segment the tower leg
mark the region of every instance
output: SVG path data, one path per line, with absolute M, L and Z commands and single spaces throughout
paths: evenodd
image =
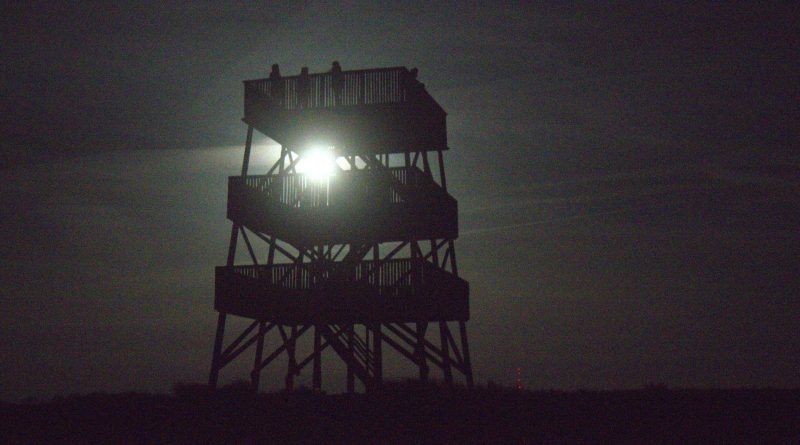
M 253 391 L 257 393 L 259 388 L 260 374 L 265 334 L 265 321 L 259 321 L 259 327 L 255 355 L 254 366 L 251 375 L 251 384 Z
M 453 379 L 449 351 L 449 346 L 447 337 L 448 333 L 448 327 L 445 321 L 439 321 L 441 350 L 442 350 L 442 359 L 444 379 L 445 383 L 449 385 L 453 383 Z
M 220 360 L 226 320 L 226 313 L 220 312 L 218 317 L 218 321 L 212 358 L 212 364 L 209 379 L 209 386 L 213 388 L 217 387 L 220 364 Z M 232 226 L 230 239 L 228 256 L 226 264 L 228 267 L 233 266 L 235 258 L 235 254 L 238 238 L 239 226 L 235 222 Z M 245 148 L 242 171 L 242 176 L 246 175 L 248 166 L 251 147 L 252 142 L 253 128 L 248 126 Z
M 226 319 L 226 313 L 222 312 L 219 312 L 218 321 L 213 352 L 211 369 L 209 377 L 209 386 L 212 388 L 216 388 L 218 382 L 220 357 L 222 349 Z
M 314 348 L 313 371 L 312 384 L 314 391 L 321 391 L 321 335 L 320 331 L 319 326 L 315 326 L 314 339 Z
M 348 353 L 347 374 L 347 393 L 355 393 L 355 377 L 353 367 L 353 361 L 355 360 L 354 349 L 354 324 L 349 324 L 346 328 Z
M 428 380 L 429 372 L 429 368 L 427 364 L 425 352 L 425 335 L 427 328 L 427 322 L 417 322 L 416 325 L 417 329 L 416 330 L 417 342 L 415 352 L 419 366 L 420 380 L 424 382 Z
M 462 347 L 463 362 L 464 366 L 466 382 L 468 388 L 472 389 L 474 386 L 470 357 L 467 336 L 466 326 L 464 321 L 459 321 L 459 325 Z

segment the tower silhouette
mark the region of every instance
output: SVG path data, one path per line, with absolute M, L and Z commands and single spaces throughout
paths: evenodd
M 469 319 L 469 284 L 458 276 L 454 240 L 458 237 L 457 202 L 447 191 L 443 152 L 447 150 L 446 113 L 417 80 L 415 71 L 403 67 L 342 71 L 337 62 L 330 72 L 281 77 L 276 64 L 269 78 L 245 81 L 244 115 L 247 131 L 241 175 L 229 178 L 227 216 L 233 222 L 227 264 L 215 270 L 215 309 L 219 312 L 209 383 L 216 387 L 220 371 L 252 346 L 255 355 L 250 379 L 257 391 L 261 370 L 283 355 L 287 358 L 286 388 L 293 388 L 295 379 L 306 366 L 312 365 L 312 387 L 321 389 L 323 352 L 328 349 L 347 366 L 347 392 L 354 392 L 357 378 L 369 392 L 383 381 L 384 344 L 418 367 L 420 379 L 427 380 L 431 363 L 441 369 L 444 381 L 452 384 L 454 371 L 460 372 L 470 388 L 473 382 L 465 322 Z M 280 157 L 266 174 L 248 175 L 254 129 L 281 144 Z M 335 160 L 330 176 L 317 177 L 299 167 L 322 151 Z M 226 321 L 229 315 L 253 320 L 225 346 Z M 234 265 L 241 239 L 252 264 Z

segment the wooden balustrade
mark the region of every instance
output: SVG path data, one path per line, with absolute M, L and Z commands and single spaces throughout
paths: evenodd
M 331 72 L 311 74 L 305 79 L 300 76 L 289 76 L 278 79 L 259 79 L 245 81 L 245 107 L 259 106 L 289 110 L 324 108 L 365 105 L 415 102 L 427 105 L 436 104 L 424 88 L 410 73 L 404 66 L 378 69 L 345 71 L 341 73 L 341 81 L 334 83 L 334 76 Z
M 244 82 L 244 121 L 279 143 L 300 150 L 314 144 L 334 145 L 341 151 L 354 154 L 414 151 L 447 150 L 446 113 L 404 66 L 380 69 L 344 71 L 336 82 L 332 72 L 311 74 L 306 77 L 293 76 L 276 79 L 257 79 Z
M 225 266 L 216 268 L 216 304 L 231 313 L 257 318 L 261 315 L 251 312 L 267 309 L 284 308 L 276 316 L 289 314 L 296 317 L 309 316 L 312 312 L 317 316 L 334 320 L 349 317 L 372 319 L 404 317 L 409 321 L 446 319 L 453 320 L 466 320 L 468 316 L 468 284 L 460 278 L 424 260 L 418 258 L 370 261 L 359 262 L 353 270 L 341 271 L 336 275 L 327 275 L 330 268 L 320 268 L 315 272 L 313 263 L 261 266 Z M 361 311 L 357 314 L 347 314 L 347 303 L 352 303 Z
M 320 181 L 303 174 L 295 174 L 248 176 L 237 176 L 229 177 L 229 190 L 238 190 L 243 186 L 263 194 L 265 199 L 292 207 L 325 207 L 355 197 L 367 197 L 391 203 L 403 202 L 402 193 L 397 190 L 397 186 L 406 188 L 410 194 L 423 198 L 432 196 L 439 200 L 450 202 L 456 202 L 434 180 L 416 167 L 393 167 L 386 169 L 390 176 L 384 175 L 381 171 L 367 170 L 346 170 L 338 172 L 325 181 Z M 335 196 L 338 194 L 350 194 L 352 196 Z M 396 187 L 392 187 L 392 179 L 396 181 Z

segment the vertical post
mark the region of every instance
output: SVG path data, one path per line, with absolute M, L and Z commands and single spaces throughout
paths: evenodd
M 445 383 L 449 385 L 453 383 L 453 379 L 449 351 L 448 336 L 448 327 L 446 321 L 442 320 L 439 322 L 440 338 L 442 357 L 443 371 Z
M 257 393 L 259 388 L 260 373 L 264 342 L 265 333 L 265 321 L 259 321 L 258 334 L 255 355 L 254 366 L 251 375 L 251 386 L 254 393 Z
M 355 378 L 353 366 L 353 363 L 355 359 L 354 350 L 354 328 L 353 324 L 348 324 L 346 328 L 348 353 L 347 368 L 347 392 L 351 394 L 355 392 Z
M 209 379 L 209 385 L 212 389 L 217 387 L 221 355 L 222 345 L 224 337 L 224 333 L 226 320 L 226 313 L 222 312 L 219 312 L 214 346 L 213 350 L 212 363 Z
M 474 387 L 474 383 L 473 378 L 470 357 L 467 336 L 466 326 L 464 321 L 459 321 L 459 326 L 462 346 L 462 350 L 463 362 L 467 387 L 470 389 Z
M 416 337 L 415 353 L 418 362 L 420 375 L 420 380 L 424 382 L 428 380 L 429 370 L 426 359 L 425 350 L 425 335 L 427 328 L 427 322 L 416 322 Z
M 314 338 L 314 352 L 313 367 L 312 386 L 315 391 L 321 391 L 321 335 L 319 325 L 315 325 Z

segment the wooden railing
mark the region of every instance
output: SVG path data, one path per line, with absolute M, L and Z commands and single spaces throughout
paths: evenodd
M 269 287 L 303 291 L 323 287 L 332 278 L 340 282 L 349 282 L 373 287 L 380 292 L 403 287 L 415 292 L 420 292 L 422 286 L 434 284 L 448 284 L 461 279 L 423 259 L 393 259 L 384 261 L 363 261 L 357 264 L 353 272 L 342 272 L 342 276 L 329 276 L 330 271 L 336 268 L 321 269 L 316 272 L 310 263 L 298 264 L 293 263 L 268 266 L 264 265 L 246 265 L 226 267 L 218 267 L 218 274 L 227 270 L 240 277 L 257 281 Z
M 329 72 L 312 74 L 305 77 L 297 76 L 283 77 L 279 79 L 260 79 L 244 81 L 245 91 L 245 115 L 259 108 L 293 110 L 381 104 L 416 103 L 439 107 L 433 99 L 405 67 L 392 67 L 376 69 L 345 71 L 338 75 Z
M 380 320 L 402 322 L 425 320 L 467 320 L 469 316 L 469 287 L 466 281 L 420 258 L 379 261 L 365 261 L 345 270 L 336 266 L 342 263 L 327 264 L 327 268 L 316 270 L 313 263 L 261 266 L 225 266 L 216 268 L 215 303 L 218 309 L 245 317 L 296 322 L 317 318 L 329 320 Z
M 326 207 L 346 200 L 359 199 L 367 199 L 393 203 L 405 202 L 397 186 L 392 187 L 392 179 L 414 196 L 433 196 L 437 199 L 452 201 L 455 200 L 429 176 L 416 167 L 393 167 L 385 170 L 391 176 L 386 176 L 383 170 L 349 170 L 339 171 L 326 181 L 319 181 L 302 174 L 267 175 L 238 177 L 229 177 L 229 190 L 238 190 L 243 185 L 265 195 L 265 199 L 292 207 Z
M 306 267 L 293 264 L 281 264 L 270 266 L 256 266 L 252 265 L 240 266 L 232 266 L 231 270 L 237 275 L 274 286 L 285 287 L 283 288 L 302 290 L 312 288 L 312 276 L 310 270 Z

